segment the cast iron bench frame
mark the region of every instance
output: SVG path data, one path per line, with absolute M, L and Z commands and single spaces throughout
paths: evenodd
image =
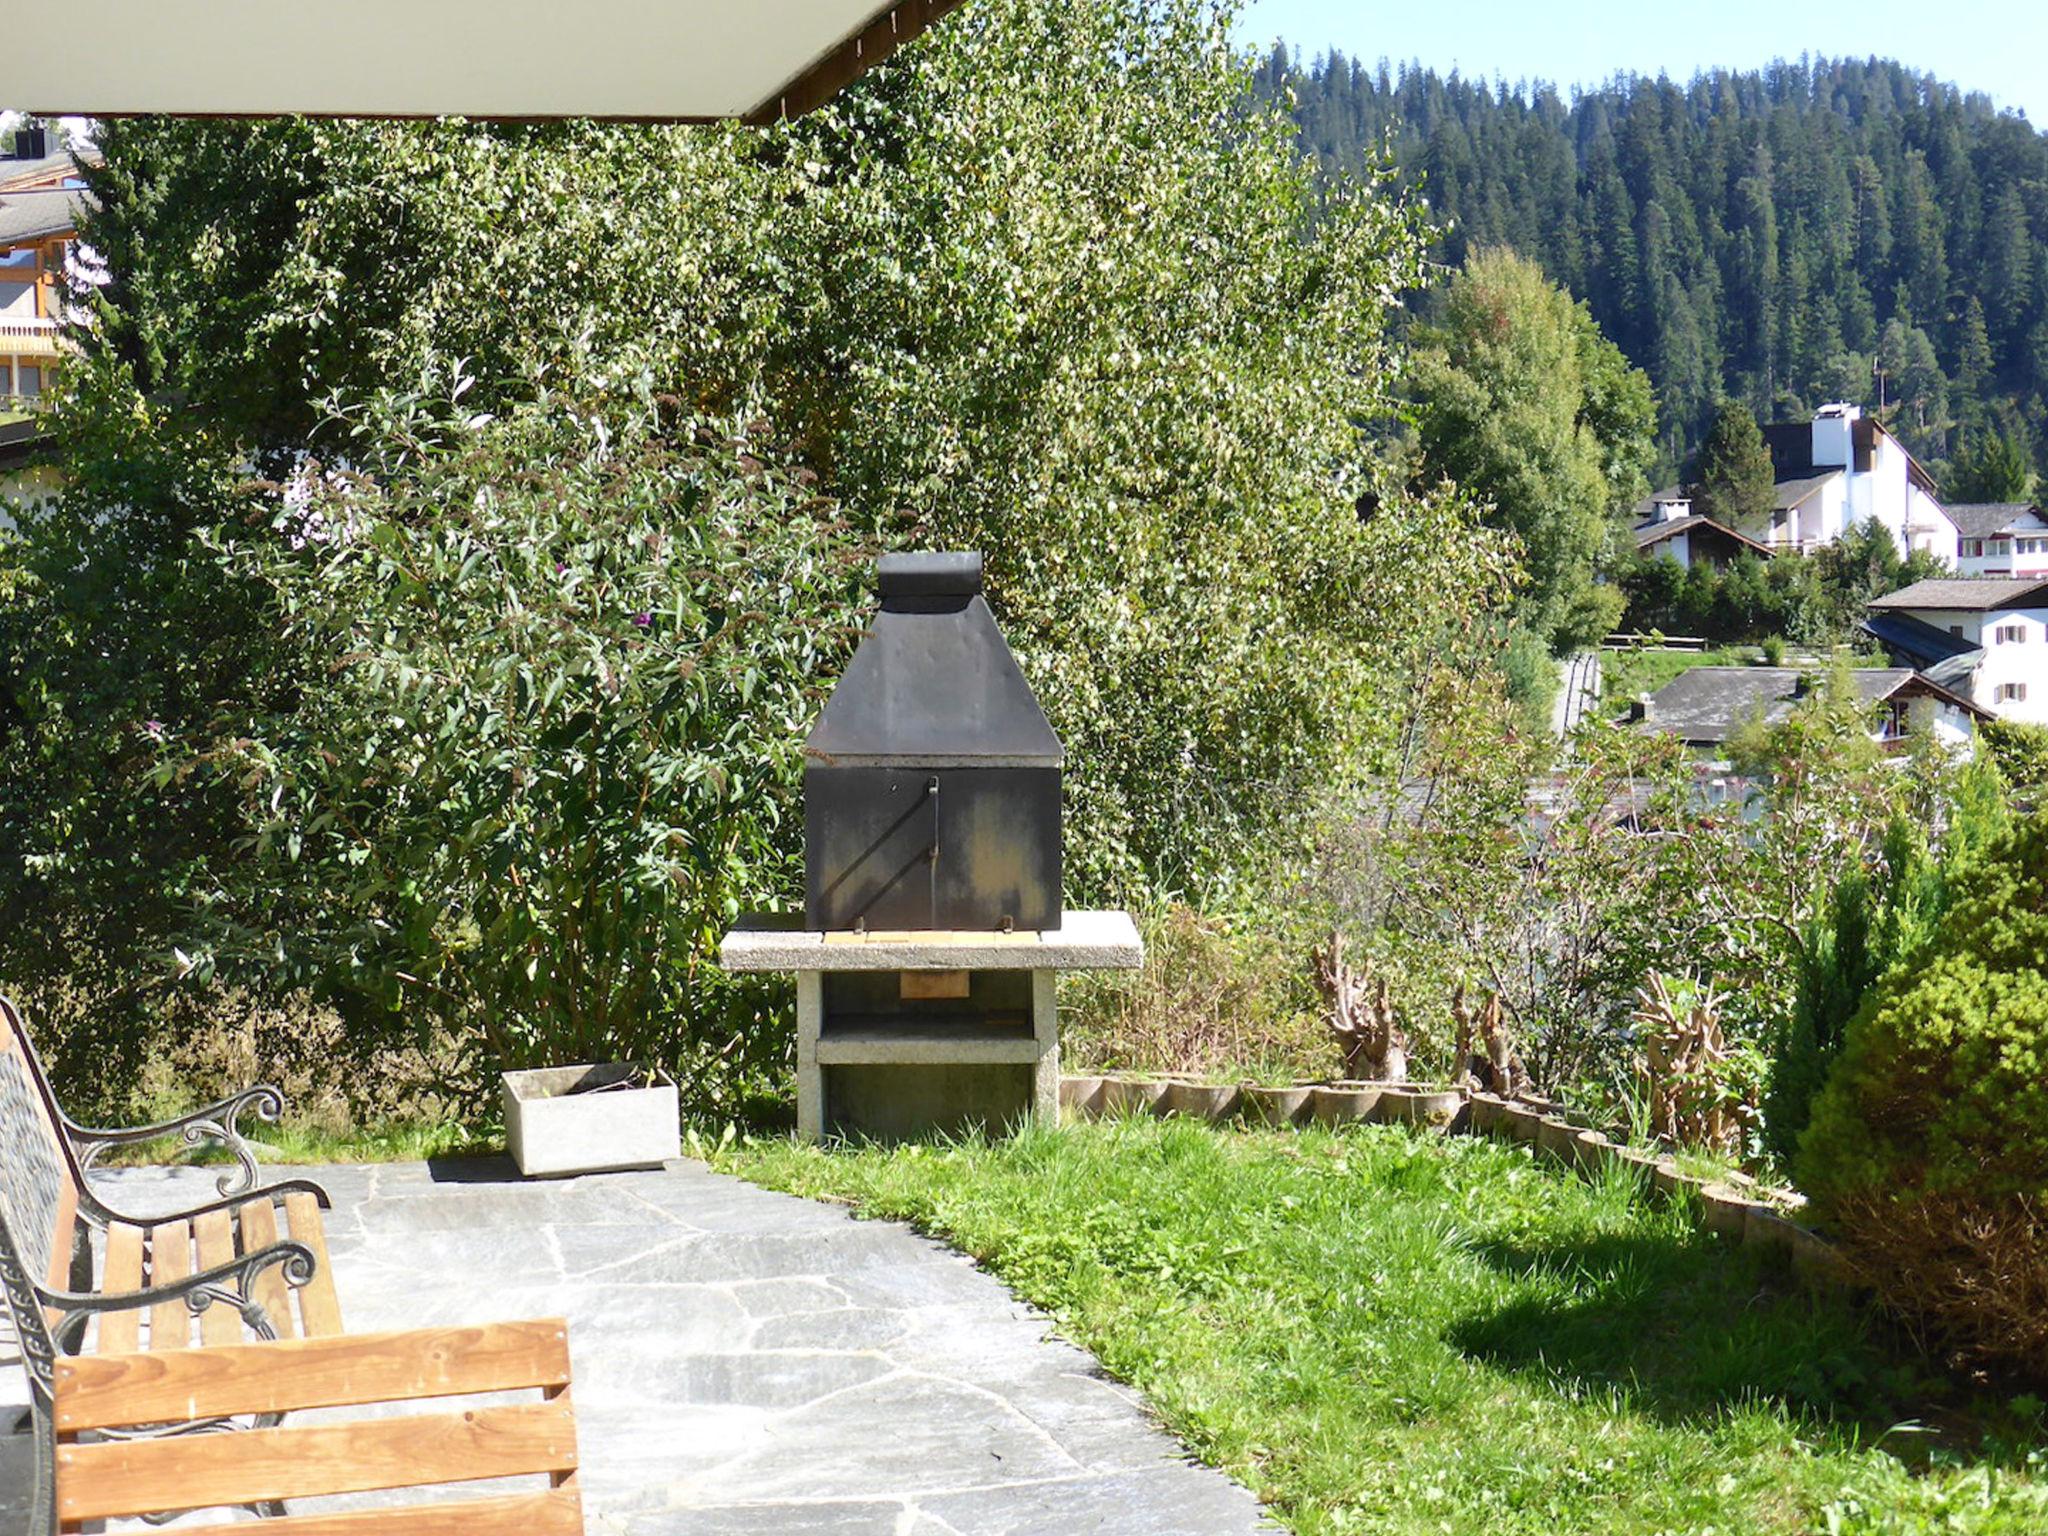
M 187 1349 L 195 1319 L 204 1345 L 217 1346 L 302 1333 L 311 1338 L 341 1333 L 320 1213 L 331 1204 L 324 1190 L 308 1179 L 288 1179 L 258 1187 L 255 1155 L 238 1129 L 244 1114 L 275 1121 L 284 1101 L 275 1087 L 259 1086 L 159 1125 L 110 1129 L 81 1126 L 62 1111 L 17 1009 L 0 997 L 0 1289 L 5 1291 L 30 1389 L 37 1465 L 31 1531 L 53 1530 L 54 1383 L 59 1357 L 81 1353 L 89 1325 L 99 1320 L 98 1350 L 123 1355 L 138 1349 L 145 1312 L 153 1350 Z M 190 1148 L 212 1141 L 226 1145 L 237 1163 L 216 1181 L 219 1198 L 179 1211 L 141 1216 L 110 1206 L 91 1189 L 87 1171 L 105 1148 L 177 1136 Z M 228 1426 L 226 1420 L 186 1418 L 164 1432 L 183 1433 Z M 94 1283 L 94 1233 L 100 1235 L 101 1273 Z

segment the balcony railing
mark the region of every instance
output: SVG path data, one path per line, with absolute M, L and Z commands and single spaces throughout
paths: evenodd
M 0 355 L 31 357 L 43 356 L 54 357 L 63 355 L 65 349 L 60 336 L 60 322 L 52 318 L 13 316 L 0 316 Z

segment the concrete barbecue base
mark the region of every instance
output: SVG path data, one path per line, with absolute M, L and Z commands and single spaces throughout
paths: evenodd
M 822 932 L 788 927 L 789 920 L 753 917 L 725 936 L 721 961 L 731 971 L 795 971 L 798 1009 L 797 1095 L 799 1133 L 808 1139 L 840 1135 L 895 1139 L 934 1130 L 1003 1129 L 1028 1116 L 1057 1118 L 1060 1080 L 1056 982 L 1060 969 L 1137 968 L 1144 948 L 1128 913 L 1073 912 L 1057 930 L 1011 933 L 971 931 Z M 835 974 L 867 979 L 839 986 L 840 1003 L 833 1002 Z M 991 1007 L 980 1001 L 994 994 L 1013 999 L 1015 1004 Z M 884 971 L 900 976 L 900 992 L 890 992 Z M 885 999 L 903 999 L 894 1013 Z M 1028 972 L 1028 991 L 1015 977 Z

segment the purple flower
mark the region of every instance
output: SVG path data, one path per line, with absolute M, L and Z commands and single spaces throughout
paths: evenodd
M 651 627 L 653 620 L 653 615 L 649 612 L 644 611 L 634 615 L 633 622 L 636 627 L 646 629 Z

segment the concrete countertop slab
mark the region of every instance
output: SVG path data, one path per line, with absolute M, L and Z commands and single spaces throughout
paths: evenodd
M 771 914 L 745 917 L 721 942 L 721 965 L 734 972 L 1137 969 L 1143 964 L 1144 946 L 1130 914 L 1122 911 L 1068 911 L 1060 929 L 1011 933 L 951 930 L 870 932 L 805 930 L 794 925 L 800 918 Z

